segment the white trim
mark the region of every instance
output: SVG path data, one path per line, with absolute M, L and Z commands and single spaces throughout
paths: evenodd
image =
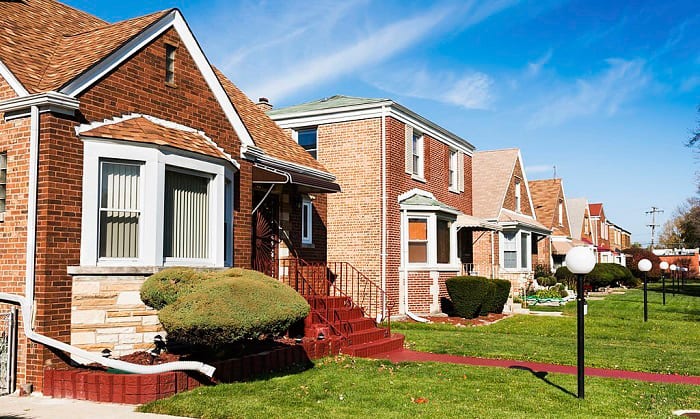
M 4 119 L 9 120 L 29 116 L 31 107 L 36 107 L 40 113 L 49 111 L 72 115 L 79 109 L 79 100 L 55 91 L 22 96 L 11 98 L 0 102 L 0 112 L 5 112 Z
M 530 272 L 532 269 L 532 236 L 533 232 L 526 229 L 517 229 L 509 231 L 499 231 L 499 268 L 501 272 L 513 273 Z M 506 268 L 504 265 L 505 261 L 504 259 L 505 245 L 504 247 L 505 240 L 504 233 L 513 233 L 515 236 L 516 268 Z M 523 253 L 522 252 L 522 235 L 526 233 L 528 237 L 526 245 L 527 266 L 522 266 Z
M 405 208 L 401 208 L 402 226 L 400 237 L 401 237 L 401 266 L 404 272 L 433 270 L 438 271 L 450 271 L 454 270 L 459 271 L 461 268 L 457 254 L 457 232 L 455 219 L 439 215 L 439 211 L 422 212 L 414 207 L 409 209 Z M 408 260 L 408 219 L 423 219 L 427 221 L 427 262 L 423 263 L 410 263 Z M 437 222 L 438 218 L 449 221 L 450 223 L 450 262 L 441 264 L 437 262 Z
M 232 172 L 221 164 L 192 157 L 186 154 L 163 152 L 160 148 L 138 143 L 119 141 L 110 142 L 82 137 L 84 148 L 83 165 L 83 187 L 81 249 L 81 266 L 163 266 L 186 263 L 193 266 L 224 267 L 226 262 L 223 227 L 225 223 L 233 227 L 232 213 L 225 213 L 226 203 L 225 178 L 232 179 Z M 142 162 L 141 185 L 142 214 L 139 225 L 139 259 L 98 259 L 99 238 L 97 234 L 99 199 L 99 163 L 101 159 L 112 159 Z M 166 166 L 178 167 L 196 171 L 211 176 L 209 187 L 210 211 L 209 233 L 210 243 L 208 258 L 195 260 L 187 259 L 167 259 L 163 256 L 165 177 Z
M 308 245 L 313 244 L 313 206 L 312 202 L 309 198 L 305 197 L 302 200 L 302 209 L 301 214 L 302 218 L 301 223 L 301 240 L 302 244 Z M 303 235 L 304 226 L 305 222 L 307 229 L 307 235 Z M 304 217 L 304 207 L 308 207 L 306 217 Z
M 292 128 L 313 125 L 319 125 L 390 116 L 401 122 L 412 125 L 431 137 L 472 157 L 475 147 L 467 141 L 395 102 L 390 100 L 373 103 L 357 105 L 285 114 L 274 114 L 268 115 L 282 128 Z M 388 111 L 388 116 L 384 113 Z
M 400 202 L 413 196 L 416 195 L 427 197 L 427 198 L 436 200 L 435 196 L 431 193 L 422 189 L 414 188 L 398 196 L 398 202 Z
M 171 27 L 175 29 L 182 41 L 223 110 L 237 135 L 243 145 L 254 146 L 253 140 L 212 68 L 181 14 L 178 10 L 173 10 L 140 33 L 116 51 L 63 87 L 60 91 L 70 96 L 76 96 L 92 85 L 109 72 L 136 53 Z
M 279 159 L 267 155 L 263 155 L 256 158 L 255 160 L 268 165 L 276 167 L 280 169 L 294 171 L 303 174 L 311 175 L 327 181 L 335 181 L 336 177 L 329 173 L 316 169 Z M 250 157 L 246 155 L 245 157 Z
M 14 75 L 5 65 L 0 59 L 0 76 L 2 76 L 9 85 L 15 92 L 19 96 L 26 96 L 30 94 L 25 88 Z

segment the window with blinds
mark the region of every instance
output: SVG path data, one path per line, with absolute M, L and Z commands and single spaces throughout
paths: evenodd
M 100 179 L 99 238 L 99 258 L 137 258 L 139 253 L 138 244 L 140 209 L 140 184 L 141 164 L 135 163 L 109 162 L 103 160 L 100 164 Z
M 437 263 L 441 263 L 445 264 L 450 262 L 450 253 L 451 245 L 450 241 L 451 237 L 450 227 L 450 223 L 448 220 L 438 219 L 436 224 L 437 246 Z
M 208 257 L 209 234 L 209 199 L 208 194 L 209 178 L 167 169 L 165 175 L 164 236 L 163 250 L 165 258 L 204 259 Z
M 502 238 L 503 236 L 503 243 L 500 245 L 503 249 L 503 268 L 510 269 L 516 269 L 518 261 L 517 255 L 518 251 L 517 244 L 517 237 L 515 232 L 504 232 Z

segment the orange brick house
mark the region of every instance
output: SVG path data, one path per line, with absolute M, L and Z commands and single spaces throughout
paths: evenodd
M 586 198 L 570 198 L 566 200 L 568 212 L 571 236 L 575 246 L 586 245 L 594 247 L 596 242 L 596 238 L 590 214 L 589 204 Z
M 474 256 L 475 270 L 481 275 L 511 280 L 514 289 L 522 288 L 525 282 L 533 277 L 533 268 L 538 259 L 539 243 L 552 232 L 538 220 L 528 182 L 524 172 L 522 158 L 519 149 L 504 149 L 499 150 L 475 152 L 473 160 L 473 214 L 499 226 L 502 231 L 476 236 L 474 242 Z
M 266 206 L 265 193 L 281 203 L 279 228 L 285 229 L 289 247 L 298 248 L 302 257 L 325 258 L 325 193 L 340 190 L 332 174 L 280 129 L 208 61 L 180 12 L 172 9 L 112 24 L 52 0 L 0 1 L 0 174 L 0 235 L 4 240 L 0 259 L 0 313 L 21 302 L 26 310 L 22 316 L 17 354 L 17 383 L 31 383 L 41 392 L 45 364 L 60 362 L 57 351 L 35 341 L 53 339 L 51 345 L 71 344 L 93 352 L 106 348 L 120 354 L 150 346 L 154 335 L 162 332 L 154 311 L 144 306 L 137 293 L 145 277 L 167 265 L 183 265 L 216 268 L 230 266 L 251 267 L 253 260 L 271 257 L 254 252 L 256 235 L 254 212 Z M 314 193 L 313 203 L 304 197 Z
M 567 203 L 564 191 L 562 178 L 538 180 L 528 182 L 537 219 L 546 227 L 552 231 L 551 235 L 538 242 L 537 263 L 547 267 L 553 272 L 559 267 L 563 265 L 566 254 L 573 246 L 571 236 Z
M 472 156 L 474 147 L 467 141 L 390 99 L 371 99 L 338 95 L 302 104 L 268 111 L 268 115 L 295 138 L 326 167 L 336 175 L 344 193 L 328 196 L 328 260 L 348 260 L 359 272 L 378 284 L 386 291 L 392 315 L 428 314 L 441 312 L 441 298 L 446 297 L 445 279 L 461 273 L 463 263 L 473 263 L 472 232 L 495 227 L 472 217 Z

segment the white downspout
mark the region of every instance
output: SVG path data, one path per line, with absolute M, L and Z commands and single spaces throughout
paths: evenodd
M 381 239 L 381 286 L 382 290 L 386 295 L 386 270 L 387 248 L 387 192 L 386 169 L 386 108 L 383 104 L 381 115 L 381 128 L 382 134 L 381 143 L 381 150 L 382 156 L 381 160 L 382 192 L 382 204 Z M 387 316 L 387 301 L 384 299 L 382 310 L 382 314 L 383 318 Z
M 492 229 L 491 234 L 491 238 L 490 242 L 491 248 L 491 264 L 490 262 L 491 268 L 491 279 L 495 279 L 495 253 L 494 232 Z
M 39 106 L 31 106 L 30 135 L 29 189 L 27 209 L 28 213 L 27 224 L 25 283 L 25 297 L 6 293 L 0 293 L 0 301 L 6 301 L 20 305 L 22 311 L 24 332 L 26 337 L 31 340 L 105 366 L 132 373 L 151 374 L 170 371 L 183 370 L 195 370 L 211 377 L 215 371 L 214 367 L 200 362 L 190 361 L 171 362 L 158 365 L 143 366 L 113 359 L 105 358 L 100 355 L 89 352 L 37 333 L 33 329 L 34 318 L 33 316 L 34 304 L 36 231 L 38 183 L 39 141 Z

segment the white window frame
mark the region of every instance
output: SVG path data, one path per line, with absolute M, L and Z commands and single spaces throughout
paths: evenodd
M 532 256 L 531 258 L 532 250 L 532 232 L 521 230 L 509 230 L 504 232 L 507 233 L 515 233 L 516 264 L 516 268 L 508 268 L 504 267 L 504 245 L 499 246 L 499 263 L 501 271 L 510 272 L 517 272 L 530 271 L 532 268 Z M 522 252 L 522 245 L 523 233 L 527 234 L 526 253 L 527 251 L 526 266 L 522 266 L 522 261 L 523 257 Z M 499 234 L 499 243 L 505 243 L 505 238 L 503 230 L 497 234 Z
M 459 193 L 459 176 L 463 176 L 463 174 L 459 173 L 459 164 L 458 159 L 460 154 L 458 150 L 454 149 L 449 149 L 449 186 L 448 190 L 452 192 Z
M 564 205 L 562 200 L 561 199 L 558 203 L 558 224 L 559 226 L 563 226 L 563 219 L 564 221 L 563 212 L 563 205 Z
M 313 159 L 318 159 L 318 126 L 309 126 L 297 128 L 292 131 L 292 137 L 299 145 L 299 132 L 304 131 L 316 131 L 316 139 L 315 148 L 311 149 L 305 149 L 305 151 L 312 155 Z
M 303 245 L 309 245 L 313 244 L 313 206 L 312 201 L 308 198 L 304 197 L 302 200 L 301 223 L 301 233 L 302 237 L 301 240 Z M 304 236 L 304 224 L 306 224 L 306 230 L 307 234 Z M 303 212 L 306 207 L 306 216 Z
M 83 188 L 81 250 L 81 266 L 166 266 L 179 265 L 213 267 L 231 266 L 232 256 L 225 254 L 226 249 L 233 249 L 232 234 L 225 235 L 224 226 L 232 227 L 233 171 L 217 159 L 172 149 L 162 150 L 158 147 L 150 144 L 138 144 L 100 139 L 83 138 L 84 145 L 83 168 Z M 143 163 L 141 171 L 141 213 L 139 233 L 139 255 L 137 259 L 98 258 L 99 242 L 98 230 L 99 220 L 99 169 L 101 160 L 139 161 Z M 209 242 L 208 257 L 204 259 L 165 259 L 163 249 L 165 181 L 166 166 L 172 168 L 179 168 L 197 172 L 211 176 L 209 187 Z M 225 184 L 227 179 L 232 185 L 226 189 Z
M 0 222 L 4 222 L 5 213 L 7 210 L 7 186 L 8 166 L 8 162 L 7 158 L 8 156 L 6 151 L 1 151 L 0 155 L 4 156 L 4 166 L 0 167 L 0 171 L 5 171 L 5 180 L 0 183 L 4 188 L 5 196 L 2 198 L 0 198 L 5 204 L 4 209 L 0 213 Z
M 419 211 L 411 211 L 403 210 L 402 213 L 401 233 L 402 265 L 411 270 L 440 270 L 449 271 L 460 270 L 460 265 L 457 255 L 457 240 L 456 217 L 449 214 L 439 212 Z M 408 261 L 408 219 L 423 219 L 427 221 L 427 227 L 428 231 L 427 261 L 426 263 L 412 263 Z M 450 222 L 450 259 L 449 263 L 437 263 L 437 219 L 445 220 Z
M 424 152 L 424 134 L 414 129 L 413 132 L 411 152 L 412 162 L 411 160 L 412 176 L 413 178 L 418 180 L 425 181 L 424 174 L 424 163 L 425 159 Z
M 514 191 L 515 195 L 515 212 L 520 213 L 521 213 L 522 196 L 521 193 L 521 180 L 516 178 L 515 181 Z

